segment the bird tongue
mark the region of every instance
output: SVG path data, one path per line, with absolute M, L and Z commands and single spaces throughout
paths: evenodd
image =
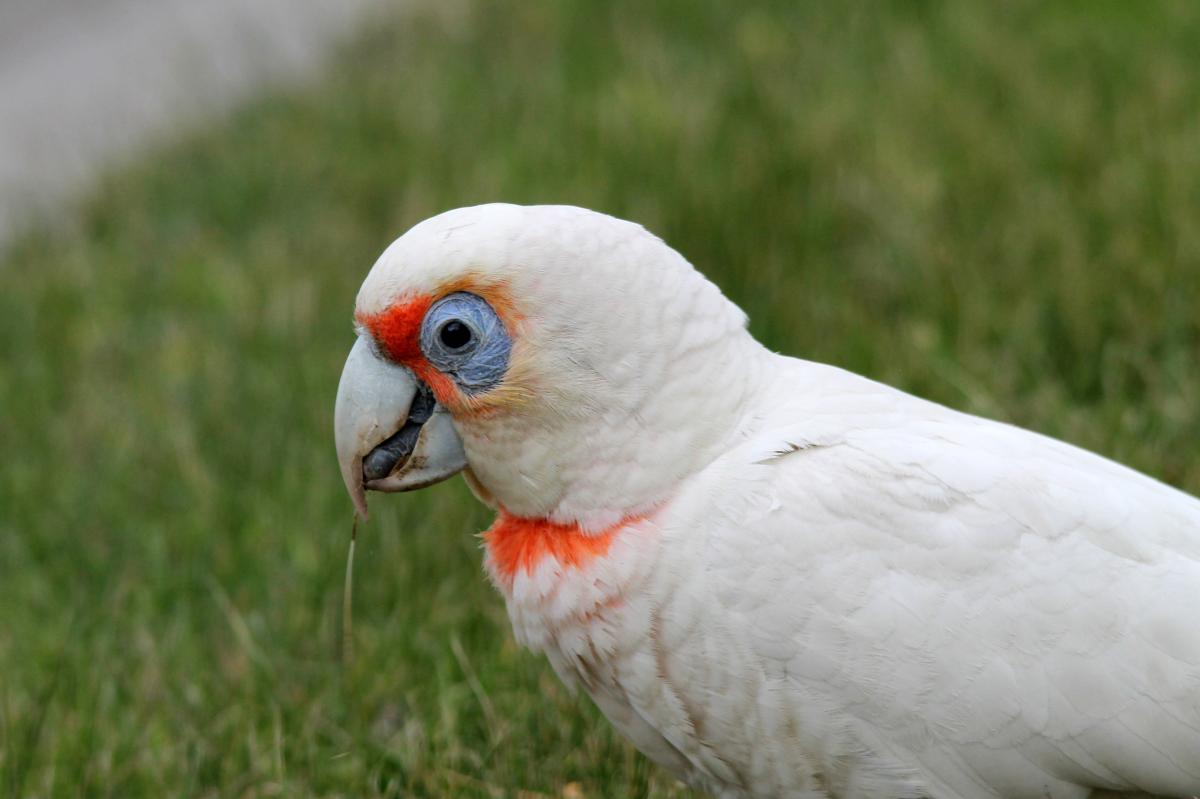
M 364 457 L 362 463 L 363 481 L 368 482 L 385 478 L 397 469 L 405 464 L 415 448 L 422 427 L 432 416 L 436 401 L 430 389 L 423 383 L 419 383 L 418 392 L 414 398 L 404 425 L 393 435 L 379 444 Z

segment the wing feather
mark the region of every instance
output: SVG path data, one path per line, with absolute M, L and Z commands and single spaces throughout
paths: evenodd
M 744 620 L 746 646 L 766 669 L 783 670 L 798 702 L 820 697 L 869 750 L 913 768 L 929 784 L 962 796 L 1086 796 L 1089 787 L 1179 796 L 1200 794 L 1200 536 L 1200 501 L 1117 464 L 1031 432 L 961 414 L 832 368 L 803 364 L 803 376 L 783 376 L 754 436 L 711 466 L 678 503 L 679 524 L 703 530 L 703 568 L 716 588 L 712 595 L 725 614 Z

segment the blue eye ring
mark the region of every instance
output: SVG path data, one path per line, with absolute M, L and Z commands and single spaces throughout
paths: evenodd
M 507 330 L 499 316 L 485 299 L 469 292 L 454 292 L 434 302 L 422 322 L 420 334 L 420 347 L 427 360 L 436 368 L 454 379 L 463 391 L 469 395 L 484 392 L 498 385 L 506 374 L 512 343 Z

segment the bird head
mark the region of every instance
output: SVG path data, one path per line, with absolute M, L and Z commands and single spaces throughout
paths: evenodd
M 577 207 L 491 204 L 449 211 L 416 225 L 387 248 L 371 270 L 358 293 L 355 312 L 357 338 L 344 367 L 335 408 L 335 438 L 343 479 L 359 514 L 366 517 L 366 490 L 405 491 L 426 486 L 462 472 L 480 500 L 514 515 L 599 530 L 629 515 L 644 513 L 668 498 L 676 483 L 711 461 L 734 436 L 746 395 L 747 372 L 759 347 L 745 330 L 745 315 L 673 249 L 637 225 Z

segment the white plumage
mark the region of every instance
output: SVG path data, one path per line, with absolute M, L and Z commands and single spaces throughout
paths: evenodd
M 412 229 L 382 256 L 358 295 L 359 321 L 466 277 L 509 298 L 513 349 L 505 401 L 483 411 L 446 401 L 466 454 L 468 480 L 479 497 L 506 515 L 605 540 L 593 556 L 570 559 L 571 548 L 533 547 L 525 560 L 507 562 L 494 544 L 487 557 L 521 643 L 545 654 L 563 680 L 583 687 L 617 728 L 646 754 L 693 785 L 722 797 L 1087 797 L 1095 790 L 1183 797 L 1200 792 L 1200 500 L 1090 453 L 1030 432 L 949 410 L 836 368 L 769 353 L 745 331 L 743 314 L 670 248 L 637 226 L 576 208 L 483 206 L 443 214 Z

